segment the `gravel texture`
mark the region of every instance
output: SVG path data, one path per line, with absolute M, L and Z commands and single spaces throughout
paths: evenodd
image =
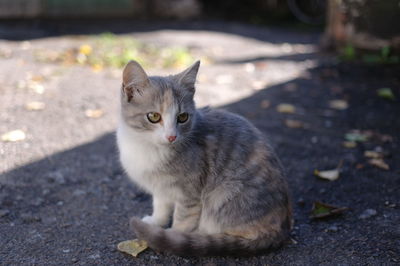
M 400 94 L 400 67 L 340 62 L 332 56 L 318 53 L 316 46 L 320 34 L 221 22 L 195 22 L 182 25 L 177 23 L 109 22 L 100 21 L 79 27 L 80 23 L 5 23 L 0 26 L 0 124 L 0 135 L 19 128 L 25 132 L 26 139 L 16 142 L 0 142 L 0 265 L 257 265 L 398 265 L 400 261 L 400 172 L 399 168 Z M 128 181 L 119 164 L 114 134 L 117 118 L 120 71 L 106 69 L 94 73 L 90 67 L 40 63 L 34 60 L 34 51 L 39 48 L 58 49 L 85 42 L 82 38 L 68 35 L 95 33 L 111 30 L 130 35 L 144 42 L 191 47 L 194 53 L 212 59 L 203 64 L 200 71 L 197 99 L 199 106 L 209 105 L 224 108 L 247 117 L 268 136 L 286 168 L 293 199 L 295 224 L 292 236 L 295 243 L 261 256 L 246 258 L 184 258 L 145 251 L 136 259 L 116 251 L 116 243 L 135 237 L 128 227 L 129 216 L 142 216 L 151 212 L 151 199 Z M 309 219 L 313 201 L 318 201 L 350 209 L 341 215 L 321 220 Z M 370 130 L 373 135 L 365 142 L 359 142 L 355 148 L 342 147 L 345 134 L 353 129 Z M 382 150 L 390 170 L 385 170 L 369 164 L 363 153 L 367 150 Z M 333 170 L 342 161 L 340 179 L 326 182 L 314 176 L 314 170 Z M 20 83 L 37 75 L 45 76 L 40 82 L 44 92 Z M 393 101 L 377 97 L 377 89 L 386 87 L 392 89 L 397 99 Z M 348 108 L 344 110 L 330 108 L 329 101 L 339 99 L 348 102 Z M 283 102 L 295 106 L 295 113 L 278 113 L 276 107 Z M 31 101 L 45 102 L 44 110 L 29 111 L 24 106 Z M 88 118 L 85 114 L 86 109 L 101 109 L 104 113 L 100 118 Z M 177 70 L 155 68 L 147 71 L 154 74 L 173 73 Z

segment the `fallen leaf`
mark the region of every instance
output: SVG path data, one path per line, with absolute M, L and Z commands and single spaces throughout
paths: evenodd
M 270 107 L 270 103 L 271 104 L 269 100 L 262 100 L 260 104 L 260 106 L 262 109 L 266 109 Z
M 103 68 L 104 67 L 100 64 L 93 64 L 91 67 L 92 71 L 96 73 L 101 71 Z
M 338 179 L 340 175 L 340 173 L 339 169 L 334 169 L 330 170 L 320 171 L 316 169 L 314 171 L 314 175 L 315 175 L 320 178 L 328 180 L 333 181 Z
M 283 104 L 279 104 L 276 108 L 277 111 L 281 113 L 295 113 L 296 109 L 294 105 L 285 103 L 281 103 Z
M 15 130 L 8 132 L 4 134 L 1 136 L 1 140 L 7 142 L 14 142 L 23 140 L 27 137 L 26 136 L 24 132 L 25 131 L 19 130 Z
M 148 248 L 147 243 L 146 241 L 142 240 L 135 239 L 133 240 L 128 240 L 121 242 L 117 245 L 118 250 L 125 253 L 129 254 L 135 257 L 137 257 L 137 255 Z
M 28 87 L 38 94 L 43 94 L 45 90 L 43 86 L 44 85 L 39 84 L 36 82 L 29 82 L 28 85 Z
M 355 169 L 360 169 L 364 168 L 364 165 L 360 163 L 357 163 L 355 167 L 357 168 Z
M 357 143 L 353 141 L 345 141 L 342 143 L 343 147 L 348 148 L 355 148 L 357 145 Z
M 363 133 L 359 131 L 353 131 L 345 134 L 345 138 L 347 141 L 356 142 L 364 142 L 368 140 L 368 135 Z
M 389 135 L 385 134 L 375 133 L 374 135 L 373 133 L 374 139 L 375 137 L 378 141 L 383 142 L 393 142 L 393 137 Z
M 382 169 L 384 170 L 388 170 L 390 169 L 389 165 L 385 162 L 383 162 L 385 161 L 381 158 L 377 159 L 371 159 L 367 162 L 370 164 L 377 167 Z
M 30 79 L 31 81 L 38 82 L 43 82 L 45 78 L 43 77 L 45 76 L 39 75 L 33 75 Z
M 93 118 L 100 118 L 104 114 L 103 110 L 99 109 L 87 109 L 85 112 L 86 117 Z
M 304 126 L 303 122 L 298 120 L 286 119 L 285 121 L 285 125 L 289 128 L 303 128 Z
M 26 103 L 25 108 L 30 111 L 34 111 L 43 110 L 45 107 L 45 103 L 36 101 L 34 101 Z
M 331 108 L 339 110 L 344 110 L 348 108 L 348 104 L 347 101 L 341 100 L 333 100 L 329 102 L 330 109 Z
M 367 151 L 364 152 L 364 156 L 370 158 L 377 159 L 382 158 L 385 156 L 380 152 L 367 150 Z
M 91 54 L 92 50 L 92 47 L 90 45 L 86 44 L 85 44 L 81 46 L 80 45 L 79 52 L 80 53 L 86 55 L 87 55 Z
M 314 175 L 315 175 L 320 178 L 332 181 L 337 180 L 340 176 L 340 171 L 343 161 L 340 161 L 338 165 L 335 169 L 320 171 L 316 169 L 314 171 Z
M 391 89 L 389 88 L 381 88 L 379 89 L 378 89 L 377 93 L 379 97 L 390 100 L 395 100 L 396 98 Z
M 266 82 L 265 82 L 261 80 L 256 80 L 252 82 L 252 87 L 256 90 L 260 90 L 266 87 Z
M 315 201 L 312 208 L 310 218 L 313 219 L 319 219 L 329 217 L 340 214 L 349 209 L 346 207 L 339 207 L 317 201 Z

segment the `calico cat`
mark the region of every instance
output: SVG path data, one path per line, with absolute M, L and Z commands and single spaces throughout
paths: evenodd
M 153 214 L 140 219 L 133 217 L 130 223 L 138 238 L 147 241 L 149 246 L 156 250 L 184 256 L 203 256 L 251 254 L 281 245 L 287 238 L 291 229 L 291 208 L 287 186 L 279 161 L 259 130 L 243 117 L 228 112 L 206 108 L 196 110 L 193 98 L 195 91 L 195 82 L 200 63 L 199 61 L 181 73 L 165 77 L 153 76 L 149 78 L 138 62 L 132 61 L 123 70 L 120 120 L 117 135 L 121 163 L 129 177 L 140 187 L 153 196 Z M 168 229 L 162 228 L 168 225 L 173 214 L 172 228 Z

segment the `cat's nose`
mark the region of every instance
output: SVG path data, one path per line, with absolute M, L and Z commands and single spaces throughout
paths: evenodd
M 171 144 L 174 140 L 175 142 L 176 136 L 169 136 L 168 139 L 168 140 Z

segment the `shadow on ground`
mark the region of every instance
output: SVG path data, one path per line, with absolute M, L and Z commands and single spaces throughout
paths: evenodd
M 266 29 L 256 26 L 237 23 L 229 23 L 221 21 L 187 21 L 183 23 L 179 21 L 150 21 L 123 19 L 119 19 L 95 20 L 97 19 L 79 20 L 43 19 L 41 20 L 14 20 L 2 21 L 0 28 L 0 39 L 15 40 L 26 40 L 67 35 L 96 34 L 107 32 L 111 32 L 115 34 L 126 34 L 164 30 L 177 30 L 206 31 L 219 32 L 229 34 L 234 34 L 246 37 L 277 44 L 285 43 L 308 44 L 315 44 L 318 40 L 318 34 L 286 32 L 278 28 L 272 28 Z
M 376 88 L 389 87 L 395 89 L 395 94 L 400 96 L 398 70 L 392 67 L 374 66 L 367 67 L 353 64 L 319 66 L 309 72 L 309 76 L 267 88 L 245 99 L 222 107 L 245 116 L 258 126 L 270 139 L 285 166 L 293 197 L 296 225 L 293 236 L 297 243 L 259 257 L 238 259 L 222 258 L 185 259 L 174 256 L 166 256 L 146 250 L 137 260 L 116 251 L 116 243 L 134 237 L 128 228 L 128 218 L 133 215 L 140 216 L 151 212 L 150 198 L 130 184 L 120 167 L 113 133 L 107 134 L 93 142 L 60 153 L 3 174 L 0 179 L 0 207 L 2 211 L 0 219 L 0 264 L 5 265 L 95 264 L 100 265 L 158 264 L 171 265 L 199 263 L 212 263 L 223 266 L 228 263 L 257 265 L 262 264 L 286 265 L 355 264 L 387 265 L 400 262 L 400 197 L 398 192 L 400 188 L 399 149 L 398 133 L 400 129 L 400 107 L 398 103 L 376 97 Z M 395 137 L 393 142 L 382 142 L 376 139 L 361 143 L 354 150 L 342 147 L 343 135 L 351 129 L 366 129 Z M 351 208 L 344 215 L 323 221 L 312 221 L 308 218 L 312 203 L 316 200 Z M 373 149 L 378 146 L 388 153 L 387 161 L 391 169 L 385 171 L 369 165 L 363 155 L 364 151 Z M 343 160 L 341 178 L 333 183 L 316 179 L 313 175 L 314 169 L 330 169 L 336 167 Z M 334 99 L 347 99 L 350 106 L 346 111 L 328 109 L 328 101 Z M 275 106 L 282 102 L 294 104 L 298 111 L 294 114 L 284 114 L 276 112 Z M 286 128 L 285 119 L 300 120 L 305 124 L 304 128 Z M 377 215 L 363 220 L 358 216 L 367 209 L 377 210 Z M 268 108 L 260 107 L 262 100 L 268 100 L 272 105 Z

